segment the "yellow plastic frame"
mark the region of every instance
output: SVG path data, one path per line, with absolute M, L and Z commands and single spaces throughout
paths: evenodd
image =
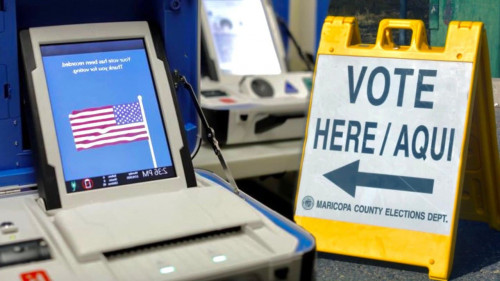
M 450 235 L 443 235 L 414 231 L 299 216 L 295 216 L 295 221 L 313 234 L 316 238 L 318 251 L 396 262 L 425 267 L 429 268 L 429 278 L 437 280 L 446 280 L 451 272 L 458 221 L 462 190 L 466 171 L 469 142 L 469 136 L 474 109 L 477 116 L 472 135 L 479 140 L 477 150 L 484 166 L 471 174 L 479 184 L 470 197 L 474 203 L 476 194 L 482 194 L 482 213 L 477 211 L 476 205 L 472 204 L 467 213 L 469 218 L 490 222 L 490 226 L 500 229 L 500 212 L 497 204 L 500 200 L 498 189 L 500 185 L 500 172 L 493 105 L 486 35 L 481 22 L 450 22 L 445 47 L 430 47 L 427 42 L 426 33 L 423 22 L 419 20 L 387 19 L 381 21 L 379 27 L 375 44 L 361 44 L 359 29 L 355 17 L 338 17 L 328 16 L 324 23 L 317 58 L 321 55 L 337 55 L 428 60 L 436 61 L 473 62 L 473 71 L 465 127 L 465 134 L 462 145 L 457 188 Z M 410 46 L 398 46 L 392 40 L 392 29 L 410 29 L 412 33 Z M 308 116 L 303 152 L 308 138 L 309 116 Z M 314 92 L 314 79 L 309 108 L 310 113 Z M 299 184 L 304 154 L 302 156 L 299 178 Z

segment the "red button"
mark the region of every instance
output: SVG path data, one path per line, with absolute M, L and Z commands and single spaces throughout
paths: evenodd
M 234 99 L 230 98 L 220 98 L 219 100 L 224 103 L 233 104 L 231 103 L 236 103 L 236 101 Z
M 36 270 L 29 272 L 23 273 L 22 272 L 20 276 L 22 281 L 50 281 L 50 279 L 47 274 L 44 270 Z

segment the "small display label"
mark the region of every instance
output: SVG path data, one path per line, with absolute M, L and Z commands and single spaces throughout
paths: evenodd
M 175 173 L 175 172 L 172 166 L 166 166 L 162 167 L 154 168 L 130 172 L 101 176 L 72 180 L 66 182 L 66 189 L 68 193 L 72 193 L 77 192 L 123 185 L 136 183 L 146 181 L 159 179 L 172 177 Z

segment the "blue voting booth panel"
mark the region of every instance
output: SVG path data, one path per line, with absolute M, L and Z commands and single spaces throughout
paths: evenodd
M 22 185 L 34 182 L 32 163 L 31 152 L 25 149 L 22 130 L 21 113 L 21 105 L 17 47 L 16 6 L 15 0 L 4 0 L 3 5 L 0 9 L 0 114 L 0 186 L 20 184 Z
M 32 0 L 3 0 L 0 8 L 0 192 L 3 187 L 15 185 L 27 185 L 35 183 L 32 155 L 28 133 L 29 129 L 25 122 L 26 113 L 22 108 L 24 80 L 19 75 L 19 66 L 20 60 L 17 49 L 18 31 L 32 27 L 99 22 L 132 21 L 147 21 L 158 28 L 164 44 L 167 58 L 171 72 L 177 70 L 188 79 L 198 93 L 198 38 L 199 34 L 198 11 L 198 0 L 98 0 L 81 1 L 47 0 L 42 1 Z M 188 93 L 183 89 L 179 89 L 178 94 L 179 105 L 181 110 L 191 153 L 196 148 L 198 131 L 197 122 L 197 116 Z
M 317 49 L 321 35 L 321 31 L 323 24 L 324 20 L 328 14 L 328 8 L 330 4 L 330 0 L 317 0 L 313 1 L 309 1 L 308 3 L 315 6 L 315 13 L 314 17 L 315 25 L 315 30 L 313 31 L 315 34 L 315 40 L 314 44 L 315 50 Z M 290 0 L 273 0 L 272 3 L 275 14 L 285 20 L 285 22 L 290 23 Z M 288 38 L 282 29 L 282 37 L 284 41 L 284 45 L 287 50 L 288 48 Z

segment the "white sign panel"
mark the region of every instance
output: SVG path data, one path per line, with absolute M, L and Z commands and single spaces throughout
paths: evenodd
M 472 71 L 472 63 L 321 55 L 318 60 L 312 103 L 310 113 L 296 209 L 296 215 L 309 217 L 449 235 L 452 222 L 464 133 Z

